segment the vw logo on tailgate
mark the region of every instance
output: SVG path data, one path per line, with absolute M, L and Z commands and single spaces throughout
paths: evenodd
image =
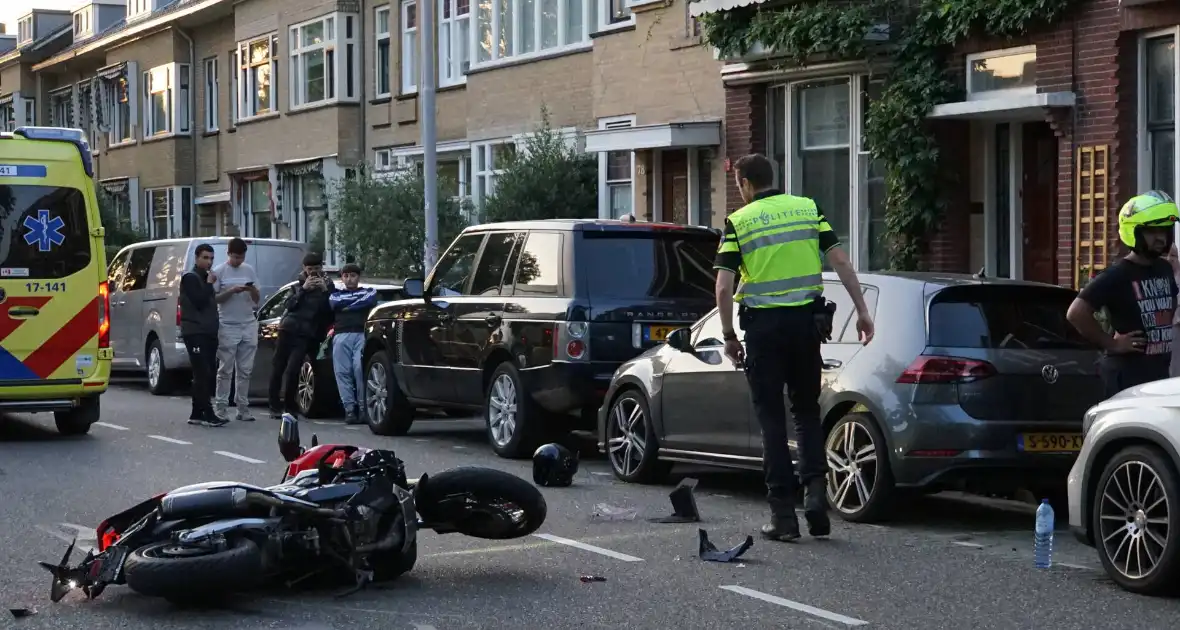
M 1041 374 L 1046 383 L 1051 384 L 1056 383 L 1059 377 L 1059 371 L 1054 365 L 1046 365 L 1042 367 Z

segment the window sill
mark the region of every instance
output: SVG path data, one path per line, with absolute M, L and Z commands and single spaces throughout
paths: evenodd
M 220 134 L 220 129 L 208 129 L 202 132 L 202 137 L 209 137 L 216 136 Z
M 466 76 L 465 74 L 463 80 L 445 84 L 440 82 L 435 92 L 450 91 L 458 89 L 466 88 Z
M 243 118 L 239 118 L 236 122 L 237 126 L 270 120 L 278 118 L 281 114 L 281 112 L 275 111 Z
M 393 100 L 392 94 L 386 94 L 382 95 L 379 95 L 375 98 L 370 100 L 369 103 L 371 105 L 376 105 L 387 104 Z
M 287 111 L 287 115 L 290 116 L 302 113 L 319 110 L 332 107 L 343 106 L 355 106 L 360 104 L 355 101 L 351 101 L 340 99 L 331 99 L 297 106 L 293 106 Z
M 115 144 L 111 144 L 106 147 L 106 151 L 109 153 L 110 151 L 134 146 L 137 144 L 137 140 L 131 139 L 129 140 L 123 141 Z
M 184 137 L 187 137 L 191 134 L 185 133 L 178 133 L 168 132 L 170 133 L 159 134 L 144 138 L 143 143 L 147 143 L 166 140 L 171 140 Z
M 630 9 L 650 10 L 651 9 L 670 6 L 672 3 L 668 0 L 627 0 L 626 6 Z
M 418 92 L 416 88 L 411 91 L 404 91 L 393 97 L 396 101 L 405 101 L 414 99 L 418 97 Z
M 591 39 L 594 39 L 620 32 L 634 31 L 637 28 L 633 14 L 629 19 L 601 27 L 590 35 Z
M 703 44 L 703 37 L 695 34 L 694 36 L 681 38 L 673 38 L 669 46 L 669 50 L 675 51 L 700 46 Z
M 592 42 L 587 41 L 559 48 L 509 57 L 492 61 L 473 63 L 467 73 L 468 77 L 480 73 L 502 68 L 517 66 L 560 57 L 592 51 Z

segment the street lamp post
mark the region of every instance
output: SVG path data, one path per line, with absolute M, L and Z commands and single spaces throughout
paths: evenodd
M 432 269 L 437 259 L 438 251 L 438 233 L 436 129 L 436 72 L 437 52 L 435 42 L 435 18 L 436 2 L 432 0 L 418 0 L 420 47 L 420 79 L 419 83 L 421 138 L 423 148 L 424 176 L 425 222 L 424 275 Z

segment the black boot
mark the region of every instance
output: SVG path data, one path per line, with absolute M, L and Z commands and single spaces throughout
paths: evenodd
M 806 492 L 804 502 L 804 516 L 807 521 L 810 535 L 817 537 L 829 536 L 831 532 L 831 524 L 828 514 L 828 506 L 826 496 L 826 477 L 819 477 L 810 479 L 806 486 Z
M 762 526 L 760 530 L 762 537 L 766 539 L 784 542 L 793 542 L 801 537 L 798 521 L 795 513 L 793 504 L 782 500 L 770 500 L 772 515 L 770 523 Z

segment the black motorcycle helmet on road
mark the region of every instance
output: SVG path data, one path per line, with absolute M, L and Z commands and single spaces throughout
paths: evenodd
M 533 478 L 536 485 L 551 487 L 567 487 L 572 485 L 574 475 L 578 472 L 579 460 L 578 454 L 559 444 L 551 443 L 540 446 L 535 452 L 533 458 Z

